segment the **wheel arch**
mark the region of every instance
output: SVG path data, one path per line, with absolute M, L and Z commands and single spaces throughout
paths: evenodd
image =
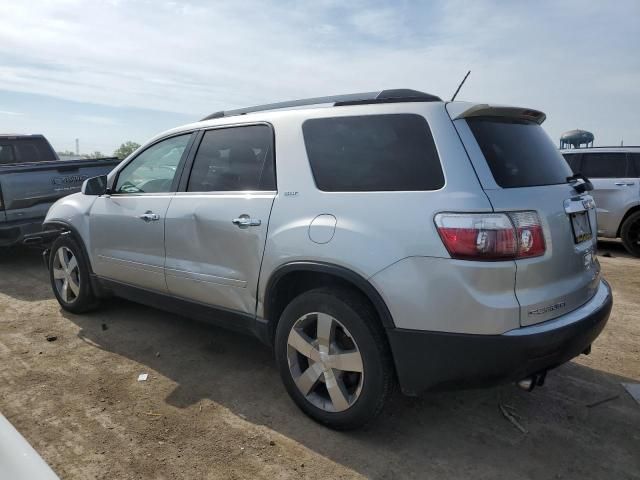
M 352 288 L 360 292 L 373 306 L 384 329 L 394 328 L 395 326 L 390 312 L 382 297 L 373 285 L 361 275 L 345 267 L 328 263 L 312 261 L 295 261 L 280 266 L 272 273 L 267 282 L 264 294 L 264 318 L 268 324 L 269 338 L 273 340 L 280 315 L 290 300 L 302 293 L 311 289 L 332 284 Z
M 627 210 L 620 223 L 617 230 L 616 235 L 617 238 L 620 238 L 622 229 L 622 227 L 627 219 L 629 217 L 635 213 L 640 211 L 640 204 L 636 204 Z
M 58 228 L 62 230 L 61 235 L 72 235 L 82 250 L 83 256 L 87 261 L 89 273 L 93 275 L 93 271 L 91 263 L 91 259 L 88 253 L 88 251 L 82 237 L 79 232 L 74 226 L 67 222 L 60 220 L 50 220 L 52 221 L 47 221 L 42 225 L 45 227 L 49 226 Z M 44 253 L 48 256 L 48 250 Z M 48 261 L 47 266 L 48 268 Z

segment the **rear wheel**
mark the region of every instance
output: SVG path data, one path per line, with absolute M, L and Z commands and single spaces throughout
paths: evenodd
M 334 289 L 317 289 L 302 294 L 296 298 L 285 308 L 277 327 L 275 344 L 276 358 L 282 379 L 289 394 L 298 406 L 313 419 L 332 428 L 343 430 L 357 428 L 367 423 L 380 413 L 393 385 L 393 373 L 389 350 L 383 331 L 371 306 L 356 292 Z
M 73 313 L 81 313 L 93 309 L 98 304 L 90 283 L 88 262 L 76 240 L 71 235 L 61 235 L 54 242 L 51 248 L 49 259 L 49 266 L 50 280 L 54 294 L 62 308 Z
M 640 257 L 640 212 L 635 212 L 628 217 L 624 222 L 621 229 L 621 237 L 624 245 L 628 252 L 635 256 Z

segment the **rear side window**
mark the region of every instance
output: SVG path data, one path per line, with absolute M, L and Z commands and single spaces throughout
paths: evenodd
M 436 190 L 444 186 L 444 176 L 428 124 L 422 116 L 413 114 L 389 114 L 311 119 L 304 122 L 303 133 L 308 157 L 317 187 L 324 191 L 419 191 Z
M 631 160 L 634 164 L 635 168 L 635 175 L 636 177 L 640 177 L 640 153 L 631 153 L 630 156 Z
M 571 169 L 545 131 L 537 123 L 512 119 L 494 118 L 474 118 L 466 120 L 479 145 L 497 184 L 504 188 L 539 186 L 566 183 L 568 177 L 572 175 Z
M 573 173 L 578 173 L 580 171 L 579 166 L 579 155 L 575 154 L 564 154 L 563 156 L 569 165 Z
M 187 188 L 188 192 L 272 190 L 276 190 L 272 129 L 266 125 L 254 125 L 250 126 L 223 128 L 206 131 L 196 154 Z
M 10 138 L 0 139 L 0 164 L 21 163 L 30 163 L 57 160 L 56 156 L 46 140 L 37 138 Z
M 627 162 L 625 153 L 586 153 L 583 155 L 581 173 L 590 178 L 618 178 L 627 176 Z

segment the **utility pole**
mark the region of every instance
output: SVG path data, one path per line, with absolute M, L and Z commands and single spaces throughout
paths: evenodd
M 79 140 L 77 137 L 75 140 L 75 151 L 76 155 L 79 155 Z

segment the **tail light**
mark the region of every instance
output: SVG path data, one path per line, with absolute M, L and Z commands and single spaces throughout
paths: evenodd
M 543 255 L 546 248 L 541 224 L 537 213 L 532 211 L 477 214 L 465 213 L 441 213 L 436 215 L 435 222 L 440 236 L 445 246 L 453 258 L 471 260 L 502 260 L 526 258 Z

